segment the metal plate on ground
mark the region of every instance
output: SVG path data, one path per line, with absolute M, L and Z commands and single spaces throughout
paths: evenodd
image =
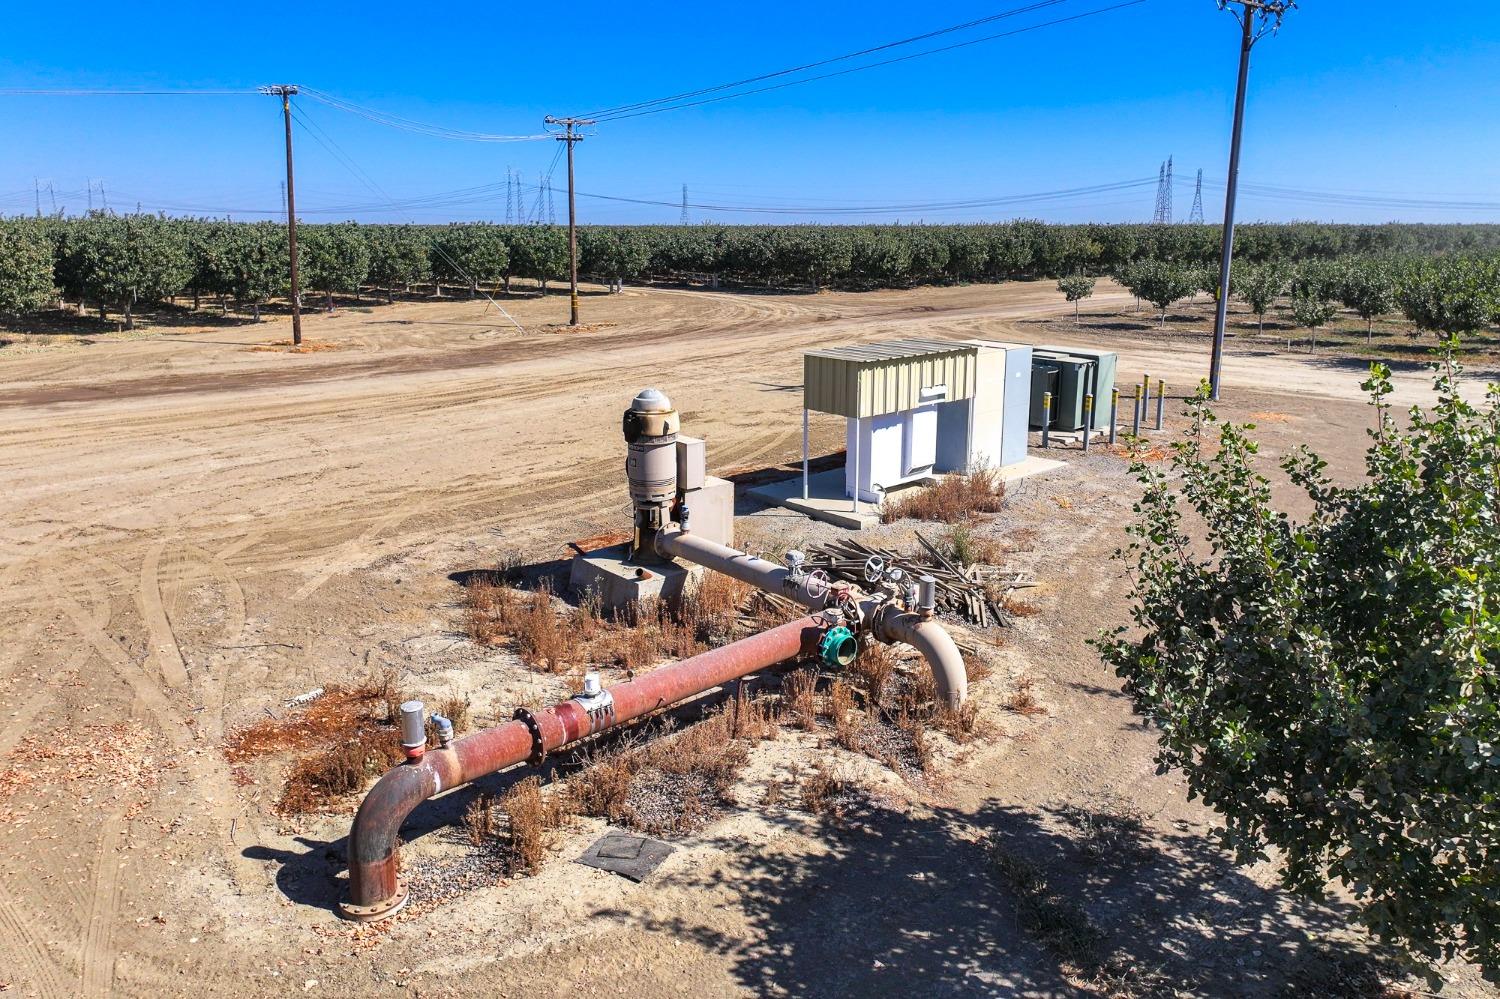
M 575 862 L 623 876 L 635 882 L 641 882 L 661 864 L 675 849 L 671 845 L 657 840 L 621 831 L 612 830 L 594 842 Z

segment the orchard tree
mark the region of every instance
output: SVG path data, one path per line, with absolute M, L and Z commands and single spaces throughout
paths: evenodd
M 1472 257 L 1447 257 L 1416 262 L 1408 267 L 1398 286 L 1396 300 L 1404 315 L 1420 330 L 1455 335 L 1479 329 L 1500 318 L 1500 265 L 1495 261 Z
M 444 227 L 436 234 L 431 245 L 431 270 L 436 290 L 441 279 L 468 287 L 470 298 L 476 297 L 480 283 L 503 283 L 509 292 L 509 277 L 514 260 L 512 245 L 513 236 L 501 227 L 488 224 L 455 224 Z
M 1148 260 L 1128 269 L 1125 276 L 1131 283 L 1127 287 L 1138 297 L 1152 304 L 1159 313 L 1159 328 L 1165 328 L 1166 313 L 1172 304 L 1192 294 L 1196 281 L 1192 271 L 1179 265 L 1159 260 Z
M 1338 313 L 1338 305 L 1330 300 L 1320 297 L 1313 291 L 1294 290 L 1291 301 L 1291 310 L 1294 321 L 1300 326 L 1310 331 L 1310 352 L 1316 348 L 1316 331 L 1334 318 Z
M 1345 272 L 1339 297 L 1344 306 L 1354 311 L 1367 322 L 1367 344 L 1373 338 L 1373 318 L 1392 312 L 1395 308 L 1395 278 L 1387 261 L 1372 259 L 1363 259 L 1351 263 Z
M 1309 261 L 1300 266 L 1291 286 L 1291 313 L 1296 324 L 1310 331 L 1310 351 L 1316 350 L 1316 331 L 1338 316 L 1339 307 L 1334 299 L 1343 282 L 1341 269 L 1321 261 Z M 1290 336 L 1287 343 L 1290 349 Z
M 645 270 L 650 258 L 650 250 L 645 240 L 634 230 L 614 230 L 587 226 L 579 231 L 580 270 L 606 281 L 611 293 L 620 290 L 627 278 L 634 280 Z
M 99 302 L 101 318 L 108 303 L 122 309 L 126 329 L 133 329 L 136 305 L 159 301 L 182 290 L 194 274 L 187 238 L 180 226 L 165 218 L 141 214 L 118 216 L 99 213 L 79 221 L 68 237 L 69 266 L 80 285 L 82 294 Z
M 569 262 L 569 249 L 566 231 L 557 226 L 523 226 L 515 230 L 515 240 L 511 247 L 515 273 L 538 281 L 544 296 L 549 281 L 563 278 L 567 275 Z
M 285 225 L 262 220 L 256 223 L 235 225 L 229 233 L 223 257 L 225 276 L 224 291 L 242 308 L 249 305 L 257 322 L 261 319 L 261 307 L 273 296 L 285 293 L 289 290 L 289 252 Z
M 53 244 L 42 224 L 33 220 L 18 218 L 11 220 L 0 220 L 0 313 L 24 313 L 40 310 L 52 300 L 55 294 L 53 272 Z
M 370 257 L 368 279 L 376 285 L 385 286 L 387 302 L 393 302 L 395 287 L 409 289 L 412 284 L 426 279 L 430 272 L 429 256 L 431 240 L 426 231 L 416 226 L 408 225 L 384 225 L 366 228 Z
M 1272 262 L 1246 267 L 1234 293 L 1244 300 L 1258 321 L 1258 334 L 1264 334 L 1264 317 L 1274 305 L 1275 301 L 1286 291 L 1290 278 L 1289 270 L 1283 264 Z
M 334 293 L 358 294 L 361 285 L 368 276 L 370 264 L 370 250 L 360 226 L 352 222 L 312 226 L 302 229 L 299 244 L 299 276 L 308 288 L 325 293 L 327 312 L 334 309 Z
M 1067 301 L 1075 304 L 1075 327 L 1079 326 L 1079 305 L 1080 301 L 1093 295 L 1095 284 L 1095 278 L 1079 274 L 1062 278 L 1058 282 L 1058 290 L 1064 294 Z
M 1202 392 L 1192 405 L 1193 427 L 1174 450 L 1169 470 L 1139 462 L 1134 469 L 1145 489 L 1123 558 L 1133 564 L 1133 632 L 1121 628 L 1095 642 L 1140 711 L 1159 729 L 1159 765 L 1184 771 L 1190 792 L 1221 815 L 1223 838 L 1243 863 L 1275 856 L 1284 888 L 1316 896 L 1335 880 L 1356 897 L 1362 920 L 1379 938 L 1428 963 L 1459 956 L 1500 980 L 1500 697 L 1500 493 L 1493 478 L 1500 463 L 1500 391 L 1492 386 L 1480 407 L 1463 400 L 1449 340 L 1433 407 L 1398 421 L 1392 412 L 1390 371 L 1376 363 L 1366 383 L 1377 416 L 1361 479 L 1337 486 L 1324 475 L 1325 462 L 1304 448 L 1282 462 L 1287 475 L 1311 500 L 1312 514 L 1300 524 L 1273 505 L 1270 482 L 1255 469 L 1251 428 L 1218 423 Z

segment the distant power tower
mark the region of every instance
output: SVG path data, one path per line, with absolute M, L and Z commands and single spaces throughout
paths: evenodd
M 509 225 L 514 223 L 514 212 L 513 169 L 507 165 L 506 194 L 507 200 L 506 204 L 505 223 Z
M 1170 224 L 1173 220 L 1173 158 L 1169 155 L 1169 159 L 1160 167 L 1156 204 L 1152 220 L 1154 224 Z
M 1189 224 L 1204 224 L 1204 218 L 1202 198 L 1202 190 L 1203 170 L 1199 167 L 1197 174 L 1194 199 L 1189 216 Z
M 532 213 L 531 221 L 540 224 L 546 219 L 546 179 L 544 174 L 539 173 L 536 199 Z
M 553 190 L 551 186 L 550 178 L 545 182 L 546 192 L 546 197 L 547 219 L 549 225 L 556 225 L 556 217 L 553 199 Z
M 687 186 L 684 182 L 682 186 L 682 199 L 680 220 L 680 224 L 685 226 L 690 224 L 688 206 L 688 193 Z

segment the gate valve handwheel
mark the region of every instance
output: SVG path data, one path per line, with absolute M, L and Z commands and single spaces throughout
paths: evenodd
M 858 643 L 853 633 L 846 627 L 839 625 L 828 630 L 819 642 L 819 658 L 826 665 L 832 667 L 848 667 L 858 655 Z
M 865 580 L 872 584 L 880 582 L 883 577 L 885 569 L 885 560 L 878 556 L 871 556 L 864 564 L 863 572 Z

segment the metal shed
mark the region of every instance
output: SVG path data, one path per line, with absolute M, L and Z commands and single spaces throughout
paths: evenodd
M 810 351 L 804 355 L 804 408 L 855 419 L 885 415 L 914 408 L 925 402 L 922 391 L 945 386 L 945 402 L 971 398 L 975 389 L 977 348 L 975 344 L 941 340 L 904 339 Z
M 926 339 L 902 339 L 811 351 L 804 354 L 803 493 L 807 499 L 809 475 L 809 412 L 814 410 L 845 417 L 847 424 L 846 490 L 857 513 L 862 493 L 868 499 L 884 488 L 918 479 L 931 472 L 935 464 L 938 405 L 971 399 L 976 391 L 979 347 L 973 343 Z

